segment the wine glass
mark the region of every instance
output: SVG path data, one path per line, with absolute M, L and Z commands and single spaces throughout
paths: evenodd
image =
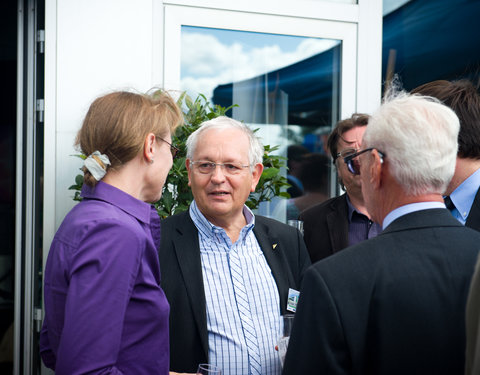
M 199 364 L 196 374 L 199 375 L 221 375 L 221 369 L 216 366 L 208 364 Z
M 287 223 L 290 226 L 292 226 L 296 228 L 300 231 L 303 236 L 304 233 L 304 228 L 303 226 L 304 222 L 300 220 L 288 220 Z
M 281 363 L 282 367 L 285 359 L 286 354 L 290 336 L 295 314 L 287 314 L 282 316 L 283 326 L 283 334 L 279 339 L 277 344 L 277 348 Z

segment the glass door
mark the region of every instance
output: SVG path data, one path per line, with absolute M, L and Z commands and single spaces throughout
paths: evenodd
M 270 15 L 247 14 L 243 12 L 197 9 L 193 12 L 184 7 L 166 7 L 165 12 L 165 88 L 185 91 L 195 99 L 201 93 L 211 103 L 227 107 L 233 104 L 237 105 L 228 115 L 257 129 L 264 144 L 279 146 L 278 153 L 287 158 L 289 170 L 285 172 L 291 186 L 288 190 L 292 198 L 288 200 L 276 199 L 260 207 L 259 213 L 284 221 L 297 218 L 300 211 L 320 202 L 337 193 L 336 178 L 326 148 L 326 139 L 332 127 L 342 117 L 342 112 L 351 114 L 355 107 L 355 93 L 356 29 L 353 24 L 342 22 L 331 22 Z M 348 84 L 348 90 L 343 88 Z

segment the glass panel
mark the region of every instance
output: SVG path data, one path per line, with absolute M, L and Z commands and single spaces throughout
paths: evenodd
M 300 192 L 290 189 L 293 198 L 288 201 L 278 199 L 259 208 L 260 213 L 284 221 L 297 218 L 300 211 L 331 196 L 331 179 L 330 164 L 325 146 L 327 137 L 333 124 L 338 121 L 340 92 L 341 42 L 336 40 L 186 26 L 182 26 L 181 41 L 181 88 L 194 98 L 200 93 L 205 95 L 210 102 L 226 107 L 238 104 L 228 115 L 257 129 L 265 145 L 280 146 L 279 152 L 282 156 L 289 157 L 289 178 L 293 185 L 295 180 L 300 182 Z
M 383 15 L 384 15 L 388 14 L 404 5 L 406 3 L 412 0 L 383 0 Z

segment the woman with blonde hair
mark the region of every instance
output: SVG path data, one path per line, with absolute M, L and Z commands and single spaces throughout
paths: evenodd
M 100 97 L 92 103 L 76 139 L 76 144 L 87 157 L 84 166 L 83 200 L 68 213 L 54 237 L 47 260 L 44 290 L 45 318 L 41 336 L 41 356 L 46 366 L 55 370 L 56 374 L 168 374 L 169 360 L 169 335 L 168 331 L 169 305 L 160 284 L 160 273 L 157 249 L 160 239 L 160 219 L 151 203 L 158 200 L 177 149 L 171 143 L 171 134 L 182 121 L 182 115 L 174 100 L 165 93 L 153 96 L 126 92 L 115 92 Z

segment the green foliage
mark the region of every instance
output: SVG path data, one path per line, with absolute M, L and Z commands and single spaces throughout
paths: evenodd
M 81 199 L 80 192 L 83 184 L 83 180 L 84 180 L 83 174 L 78 174 L 75 178 L 75 184 L 71 185 L 68 189 L 69 190 L 74 190 L 75 192 L 73 199 L 73 200 L 77 201 L 81 201 Z M 82 154 L 77 154 L 72 156 L 80 158 L 85 161 L 86 157 L 86 156 Z
M 191 191 L 188 185 L 188 174 L 185 166 L 186 152 L 185 144 L 188 136 L 196 130 L 202 122 L 225 115 L 227 111 L 236 106 L 236 104 L 227 108 L 217 105 L 211 106 L 204 95 L 200 94 L 194 101 L 184 92 L 176 103 L 182 108 L 184 116 L 184 125 L 179 127 L 172 137 L 172 143 L 180 149 L 166 180 L 163 190 L 161 199 L 154 204 L 160 217 L 164 218 L 187 210 L 193 198 Z M 284 189 L 290 186 L 285 178 L 280 173 L 281 168 L 286 167 L 285 158 L 271 154 L 278 150 L 278 146 L 273 147 L 266 145 L 263 159 L 264 169 L 255 192 L 250 194 L 246 204 L 251 209 L 257 208 L 261 202 L 269 201 L 276 196 L 289 199 L 289 194 Z M 79 192 L 83 183 L 83 175 L 77 175 L 75 182 L 69 189 L 76 190 L 74 200 L 80 200 Z M 161 94 L 161 90 L 153 95 Z M 84 158 L 84 155 L 76 155 Z
M 278 146 L 272 147 L 268 145 L 264 145 L 265 151 L 263 158 L 264 169 L 258 184 L 257 185 L 255 192 L 251 193 L 246 203 L 247 206 L 251 209 L 257 208 L 261 202 L 269 201 L 276 196 L 284 198 L 290 198 L 290 194 L 281 190 L 290 186 L 287 182 L 286 178 L 280 174 L 281 167 L 285 167 L 286 163 L 285 158 L 277 155 L 273 155 L 272 152 L 278 150 Z

